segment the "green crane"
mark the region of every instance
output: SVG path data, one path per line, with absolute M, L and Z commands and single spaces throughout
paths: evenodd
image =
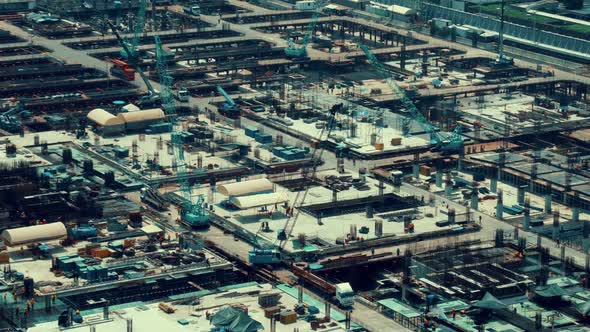
M 299 47 L 292 39 L 288 38 L 288 45 L 285 49 L 285 53 L 288 57 L 293 58 L 303 58 L 307 56 L 307 46 L 311 39 L 319 18 L 321 14 L 321 10 L 325 3 L 325 0 L 318 0 L 310 23 Z
M 418 110 L 411 99 L 407 95 L 405 91 L 397 85 L 391 73 L 385 67 L 381 61 L 371 52 L 367 46 L 362 44 L 358 47 L 363 51 L 369 62 L 373 67 L 386 82 L 391 89 L 399 98 L 409 115 L 402 118 L 402 134 L 409 137 L 412 121 L 418 122 L 423 129 L 430 135 L 430 143 L 435 150 L 439 150 L 444 153 L 455 153 L 463 151 L 463 139 L 461 135 L 461 126 L 457 125 L 452 133 L 448 136 L 441 134 L 437 128 L 425 118 L 423 114 Z M 377 141 L 382 140 L 382 137 L 377 137 Z M 383 118 L 382 114 L 377 118 Z
M 129 41 L 126 37 L 124 41 L 127 47 L 120 50 L 120 54 L 123 59 L 137 58 L 139 55 L 138 53 L 139 41 L 144 31 L 146 16 L 146 10 L 147 4 L 146 0 L 140 0 L 138 10 L 133 27 L 133 38 Z
M 204 206 L 204 200 L 203 195 L 200 195 L 195 203 L 193 199 L 190 181 L 184 154 L 184 144 L 182 134 L 182 127 L 177 118 L 176 106 L 172 91 L 173 78 L 169 73 L 166 58 L 166 53 L 164 50 L 159 36 L 155 36 L 156 56 L 156 64 L 159 75 L 161 88 L 160 95 L 162 106 L 172 126 L 171 139 L 177 170 L 177 175 L 183 202 L 181 206 L 181 221 L 186 224 L 192 227 L 203 227 L 209 225 L 209 215 Z

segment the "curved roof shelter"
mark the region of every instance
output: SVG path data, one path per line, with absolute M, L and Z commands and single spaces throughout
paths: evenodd
M 161 120 L 165 119 L 165 114 L 162 109 L 159 108 L 151 109 L 146 110 L 129 112 L 119 114 L 116 116 L 126 123 L 130 123 L 146 121 L 150 121 Z
M 239 196 L 259 193 L 273 191 L 273 184 L 269 179 L 264 178 L 252 180 L 239 182 L 227 184 L 222 184 L 217 186 L 217 191 L 226 196 Z
M 0 236 L 5 242 L 7 245 L 12 246 L 42 242 L 61 239 L 67 237 L 67 231 L 65 225 L 61 222 L 56 222 L 54 223 L 24 227 L 4 230 Z
M 232 197 L 229 202 L 238 208 L 243 210 L 257 207 L 283 203 L 289 201 L 288 196 L 284 193 L 265 193 L 267 194 L 249 195 L 251 196 Z
M 103 109 L 98 108 L 91 111 L 87 114 L 87 118 L 98 125 L 103 126 L 109 126 L 120 125 L 124 124 L 123 120 L 116 116 L 108 112 Z

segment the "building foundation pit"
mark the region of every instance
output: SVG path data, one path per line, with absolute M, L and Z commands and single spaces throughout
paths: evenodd
M 307 205 L 301 208 L 305 212 L 315 217 L 328 217 L 361 212 L 366 212 L 369 205 L 374 213 L 383 213 L 418 207 L 420 203 L 418 199 L 414 198 L 403 198 L 392 193 L 389 194 L 384 194 L 383 197 L 377 196 L 347 200 L 342 200 L 326 203 Z

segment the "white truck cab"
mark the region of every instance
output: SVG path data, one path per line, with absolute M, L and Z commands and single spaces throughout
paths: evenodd
M 179 88 L 176 93 L 176 95 L 175 95 L 178 100 L 182 102 L 186 102 L 189 101 L 189 97 L 190 97 L 189 91 L 185 88 Z
M 343 307 L 352 307 L 352 306 L 354 302 L 354 297 L 355 295 L 353 290 L 350 284 L 348 283 L 339 283 L 335 285 L 336 289 L 336 293 L 335 297 L 339 304 Z
M 195 16 L 199 16 L 200 14 L 200 6 L 196 4 L 191 4 L 193 5 L 185 6 L 183 9 L 183 11 L 187 14 Z

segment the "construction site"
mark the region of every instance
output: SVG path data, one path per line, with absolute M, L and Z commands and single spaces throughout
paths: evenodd
M 234 331 L 384 331 L 497 332 L 590 331 L 590 43 L 583 32 L 589 24 L 589 4 L 573 10 L 566 2 L 473 1 L 255 0 L 92 0 L 8 0 L 0 3 L 0 327 L 1 331 Z

